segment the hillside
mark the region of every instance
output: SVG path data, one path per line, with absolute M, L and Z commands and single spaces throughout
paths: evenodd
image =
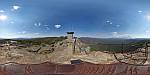
M 121 49 L 127 50 L 131 49 L 132 45 L 133 46 L 139 47 L 137 46 L 141 47 L 139 46 L 145 46 L 143 45 L 147 42 L 150 42 L 150 39 L 131 39 L 117 38 L 95 38 L 84 37 L 80 38 L 81 41 L 86 44 L 90 46 L 91 47 L 91 51 L 95 51 L 110 52 L 120 52 L 123 50 Z
M 144 41 L 149 42 L 150 40 L 150 39 L 142 38 L 132 39 L 118 38 L 95 38 L 85 37 L 81 37 L 80 40 L 85 43 L 88 44 L 99 44 L 97 43 L 102 44 L 123 44 L 121 43 L 127 44 L 133 42 L 137 42 Z
M 25 39 L 13 39 L 13 41 L 17 41 L 17 43 L 13 44 L 7 45 L 8 42 L 6 41 L 11 41 L 11 39 L 6 39 L 1 41 L 4 42 L 1 44 L 0 51 L 0 58 L 1 62 L 0 63 L 12 62 L 25 63 L 31 63 L 35 64 L 44 62 L 45 61 L 50 61 L 56 63 L 65 63 L 69 64 L 70 62 L 70 60 L 79 59 L 90 62 L 95 63 L 100 63 L 104 64 L 108 63 L 113 63 L 118 62 L 115 58 L 113 53 L 109 52 L 111 51 L 120 51 L 122 50 L 120 42 L 121 44 L 122 40 L 127 40 L 131 45 L 131 43 L 135 44 L 134 45 L 144 44 L 142 43 L 146 41 L 148 42 L 150 40 L 141 39 L 143 40 L 133 39 L 135 40 L 127 39 L 129 40 L 125 39 L 103 39 L 85 38 L 77 38 L 76 41 L 76 45 L 75 42 L 68 42 L 68 38 L 67 40 L 66 37 L 45 37 L 47 38 L 43 38 Z M 77 53 L 73 54 L 73 52 L 72 48 L 74 48 L 75 49 Z M 102 45 L 103 42 L 106 45 Z M 137 53 L 137 55 L 142 55 L 138 53 Z M 7 42 L 6 45 L 4 44 L 2 44 Z M 110 44 L 114 44 L 117 46 L 112 45 Z M 111 45 L 112 46 L 107 46 L 107 45 Z M 132 42 L 136 42 L 137 43 L 134 43 Z M 131 49 L 130 46 L 129 49 Z M 118 53 L 117 53 L 118 55 L 120 54 Z M 28 44 L 30 45 L 25 45 Z M 106 52 L 107 50 L 108 52 Z M 105 49 L 106 48 L 108 49 Z

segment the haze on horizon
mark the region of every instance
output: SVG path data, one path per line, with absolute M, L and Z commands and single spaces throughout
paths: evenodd
M 148 0 L 137 1 L 137 0 L 105 0 L 73 0 L 12 0 L 0 0 L 0 38 L 32 38 L 37 37 L 58 36 L 62 36 L 66 35 L 66 32 L 70 31 L 74 31 L 76 36 L 82 37 L 82 36 L 86 37 L 107 38 L 150 38 L 150 4 L 149 6 L 150 1 Z

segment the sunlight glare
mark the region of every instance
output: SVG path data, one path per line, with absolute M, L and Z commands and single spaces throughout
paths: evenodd
M 3 21 L 7 20 L 7 16 L 5 15 L 0 15 L 0 21 Z

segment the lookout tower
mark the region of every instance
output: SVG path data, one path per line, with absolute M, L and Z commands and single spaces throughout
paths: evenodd
M 68 50 L 69 54 L 73 54 L 74 52 L 74 35 L 73 37 L 74 32 L 67 32 L 67 40 Z
M 73 37 L 74 32 L 67 32 L 67 39 L 70 41 L 74 39 L 74 35 Z
M 67 32 L 67 40 L 66 38 L 68 52 L 71 54 L 82 53 L 83 52 L 87 54 L 86 50 L 88 49 L 86 48 L 85 48 L 83 43 L 76 37 L 74 37 L 74 32 Z

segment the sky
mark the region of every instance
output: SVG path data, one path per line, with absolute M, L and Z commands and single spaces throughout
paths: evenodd
M 150 38 L 150 4 L 150 0 L 0 0 L 0 38 L 27 38 L 44 37 L 61 36 L 65 36 L 67 32 L 71 31 L 75 32 L 75 36 L 80 37 L 85 37 L 106 38 Z

